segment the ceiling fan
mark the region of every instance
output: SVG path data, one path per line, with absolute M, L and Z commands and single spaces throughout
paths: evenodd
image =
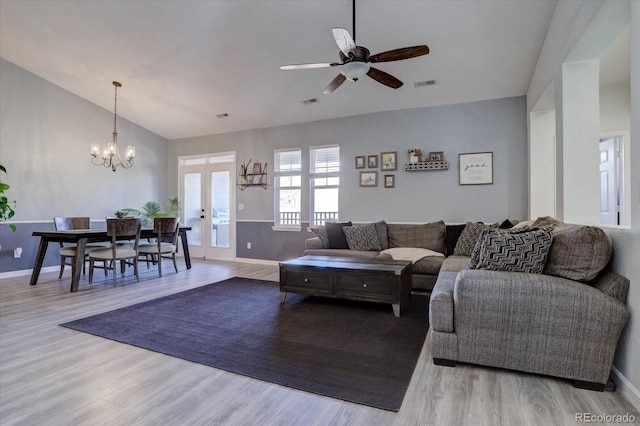
M 334 27 L 332 30 L 334 38 L 340 50 L 339 55 L 342 62 L 332 62 L 297 64 L 284 65 L 279 68 L 283 70 L 339 67 L 340 73 L 327 86 L 323 93 L 328 94 L 334 91 L 346 80 L 357 81 L 365 74 L 382 84 L 395 89 L 402 86 L 403 82 L 391 75 L 369 65 L 371 63 L 387 62 L 407 59 L 429 54 L 429 49 L 427 45 L 421 45 L 396 49 L 379 53 L 372 56 L 366 47 L 356 45 L 355 41 L 356 29 L 356 19 L 355 0 L 353 0 L 353 39 L 347 29 Z

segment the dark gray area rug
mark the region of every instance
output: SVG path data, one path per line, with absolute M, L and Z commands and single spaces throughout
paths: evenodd
M 234 278 L 70 322 L 60 325 L 70 328 L 235 373 L 309 392 L 391 411 L 399 411 L 427 334 L 428 326 L 428 298 L 415 294 L 400 317 L 393 317 L 391 305 L 313 297 L 288 293 L 285 305 L 280 304 L 278 283 L 244 278 Z

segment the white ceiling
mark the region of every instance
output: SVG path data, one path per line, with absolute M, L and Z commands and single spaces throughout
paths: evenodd
M 396 91 L 365 77 L 356 83 L 345 82 L 335 93 L 323 96 L 322 91 L 337 74 L 336 68 L 283 71 L 278 66 L 291 63 L 338 61 L 338 50 L 331 33 L 332 26 L 352 29 L 351 0 L 270 1 L 266 0 L 200 1 L 25 1 L 0 0 L 0 57 L 112 112 L 113 108 L 113 79 L 124 84 L 118 93 L 118 114 L 164 137 L 170 139 L 297 123 L 383 111 L 525 95 L 555 6 L 555 0 L 442 0 L 357 0 L 357 44 L 368 47 L 373 53 L 426 43 L 431 49 L 430 55 L 376 66 L 400 79 L 406 84 Z M 437 85 L 416 89 L 412 82 L 436 79 Z M 302 105 L 303 99 L 319 98 L 316 104 Z M 229 118 L 215 118 L 219 113 L 229 113 Z

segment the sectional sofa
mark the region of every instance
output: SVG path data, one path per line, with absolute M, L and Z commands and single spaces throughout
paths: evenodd
M 414 288 L 431 290 L 429 316 L 432 357 L 436 365 L 453 366 L 459 362 L 504 368 L 571 379 L 577 387 L 603 391 L 607 384 L 619 337 L 629 317 L 626 301 L 629 280 L 606 269 L 613 253 L 611 241 L 601 228 L 566 224 L 549 217 L 543 217 L 533 221 L 519 223 L 512 227 L 510 221 L 490 225 L 470 222 L 463 225 L 445 225 L 443 221 L 421 225 L 395 225 L 378 222 L 367 226 L 344 223 L 314 230 L 317 237 L 307 240 L 305 254 L 380 258 L 414 257 Z M 331 248 L 334 243 L 338 229 L 345 234 L 342 248 Z M 418 252 L 397 249 L 418 248 Z M 383 248 L 385 229 L 387 248 Z

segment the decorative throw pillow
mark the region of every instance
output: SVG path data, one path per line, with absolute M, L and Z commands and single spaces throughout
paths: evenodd
M 346 239 L 346 237 L 343 231 L 343 227 L 350 226 L 353 224 L 350 222 L 337 222 L 333 223 L 325 222 L 325 226 L 328 238 L 328 248 L 335 249 L 349 249 Z
M 443 221 L 436 222 L 418 225 L 394 224 L 388 225 L 389 248 L 402 247 L 411 247 L 424 248 L 442 253 L 446 250 L 445 242 L 446 226 Z
M 388 227 L 387 223 L 383 220 L 374 223 L 380 246 L 381 251 L 389 248 L 388 239 Z
M 349 249 L 353 250 L 370 251 L 377 251 L 381 250 L 375 225 L 373 224 L 344 226 L 343 229 Z
M 449 256 L 453 254 L 458 240 L 460 236 L 466 225 L 464 224 L 460 224 L 458 225 L 446 225 L 445 246 L 446 244 L 446 255 Z
M 493 233 L 518 233 L 527 232 L 533 230 L 528 226 L 523 226 L 525 227 L 517 228 L 502 229 L 500 228 L 488 228 L 483 231 L 482 232 L 471 254 L 471 257 L 467 267 L 467 269 L 477 269 L 480 260 L 480 256 L 484 249 L 485 239 L 486 235 Z
M 495 225 L 489 225 L 481 223 L 467 222 L 467 223 L 456 244 L 453 255 L 458 256 L 471 256 L 472 252 L 482 233 L 486 229 L 495 228 Z
M 481 269 L 530 273 L 543 273 L 553 239 L 550 229 L 546 228 L 532 231 L 519 233 L 501 232 L 488 232 L 484 237 L 484 242 L 476 269 Z
M 325 226 L 319 226 L 315 227 L 311 227 L 310 229 L 320 240 L 324 249 L 329 248 L 329 242 L 327 233 L 326 228 Z

